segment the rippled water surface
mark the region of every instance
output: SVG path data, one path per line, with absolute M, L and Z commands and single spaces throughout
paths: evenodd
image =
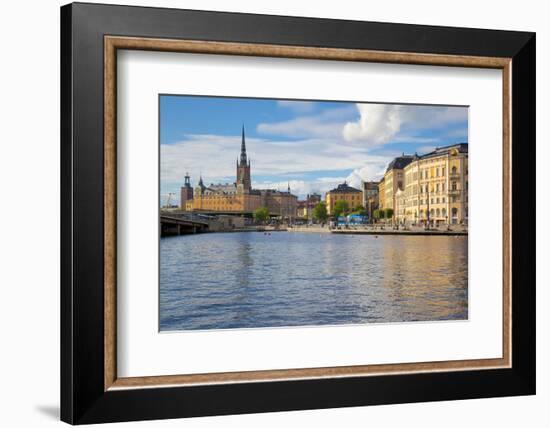
M 160 244 L 160 327 L 161 331 L 269 327 L 468 319 L 467 263 L 467 237 L 427 236 L 381 236 L 278 232 L 267 235 L 257 232 L 201 234 L 162 238 Z

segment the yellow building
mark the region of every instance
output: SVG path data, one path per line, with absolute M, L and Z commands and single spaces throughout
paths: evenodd
M 253 189 L 251 183 L 251 163 L 246 153 L 245 136 L 243 127 L 240 158 L 236 162 L 236 182 L 232 183 L 217 184 L 211 183 L 208 187 L 204 183 L 201 176 L 195 188 L 191 190 L 189 176 L 186 174 L 185 184 L 181 189 L 181 208 L 187 211 L 217 212 L 243 214 L 249 214 L 261 207 L 267 207 L 270 215 L 292 218 L 297 216 L 297 197 L 291 194 L 289 185 L 287 191 L 280 191 L 273 189 Z
M 392 160 L 388 166 L 384 175 L 384 202 L 383 209 L 393 209 L 396 216 L 396 195 L 398 190 L 404 190 L 405 186 L 405 175 L 404 168 L 412 162 L 414 156 L 403 155 Z
M 396 222 L 402 223 L 405 218 L 406 210 L 406 201 L 407 203 L 405 191 L 401 189 L 397 189 L 394 199 L 395 201 L 394 214 L 393 216 Z
M 404 180 L 405 184 L 404 201 L 405 206 L 404 210 L 396 215 L 396 219 L 402 223 L 424 223 L 428 222 L 433 225 L 442 224 L 467 224 L 468 220 L 468 144 L 457 144 L 440 148 L 436 148 L 433 152 L 420 156 L 415 155 L 412 161 L 404 169 Z
M 339 185 L 335 188 L 326 193 L 326 197 L 325 200 L 327 205 L 327 209 L 328 215 L 333 215 L 334 210 L 334 206 L 337 201 L 345 201 L 350 209 L 352 209 L 358 206 L 362 205 L 363 194 L 361 190 L 351 187 L 345 182 Z
M 384 178 L 382 178 L 378 185 L 378 191 L 379 205 L 379 209 L 385 209 L 385 182 Z

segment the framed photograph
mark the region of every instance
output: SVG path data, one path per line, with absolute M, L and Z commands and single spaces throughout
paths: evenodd
M 76 4 L 61 7 L 62 249 L 61 318 L 61 416 L 64 421 L 75 424 L 535 394 L 535 200 L 535 37 L 534 33 L 87 4 Z

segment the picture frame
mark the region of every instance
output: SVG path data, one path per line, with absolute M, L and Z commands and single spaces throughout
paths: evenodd
M 533 33 L 305 18 L 73 3 L 61 9 L 61 420 L 76 424 L 292 410 L 535 394 L 535 221 L 526 221 L 521 212 L 535 212 L 535 37 Z M 152 51 L 401 64 L 436 65 L 501 69 L 503 74 L 503 325 L 503 356 L 497 360 L 427 362 L 406 364 L 276 370 L 248 372 L 118 378 L 116 363 L 117 340 L 116 245 L 117 188 L 116 147 L 117 118 L 116 53 L 120 49 Z

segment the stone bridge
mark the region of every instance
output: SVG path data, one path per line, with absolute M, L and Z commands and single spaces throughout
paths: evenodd
M 160 215 L 161 236 L 172 236 L 177 235 L 198 233 L 208 231 L 209 227 L 209 222 L 206 220 L 190 214 L 172 214 L 166 213 Z

